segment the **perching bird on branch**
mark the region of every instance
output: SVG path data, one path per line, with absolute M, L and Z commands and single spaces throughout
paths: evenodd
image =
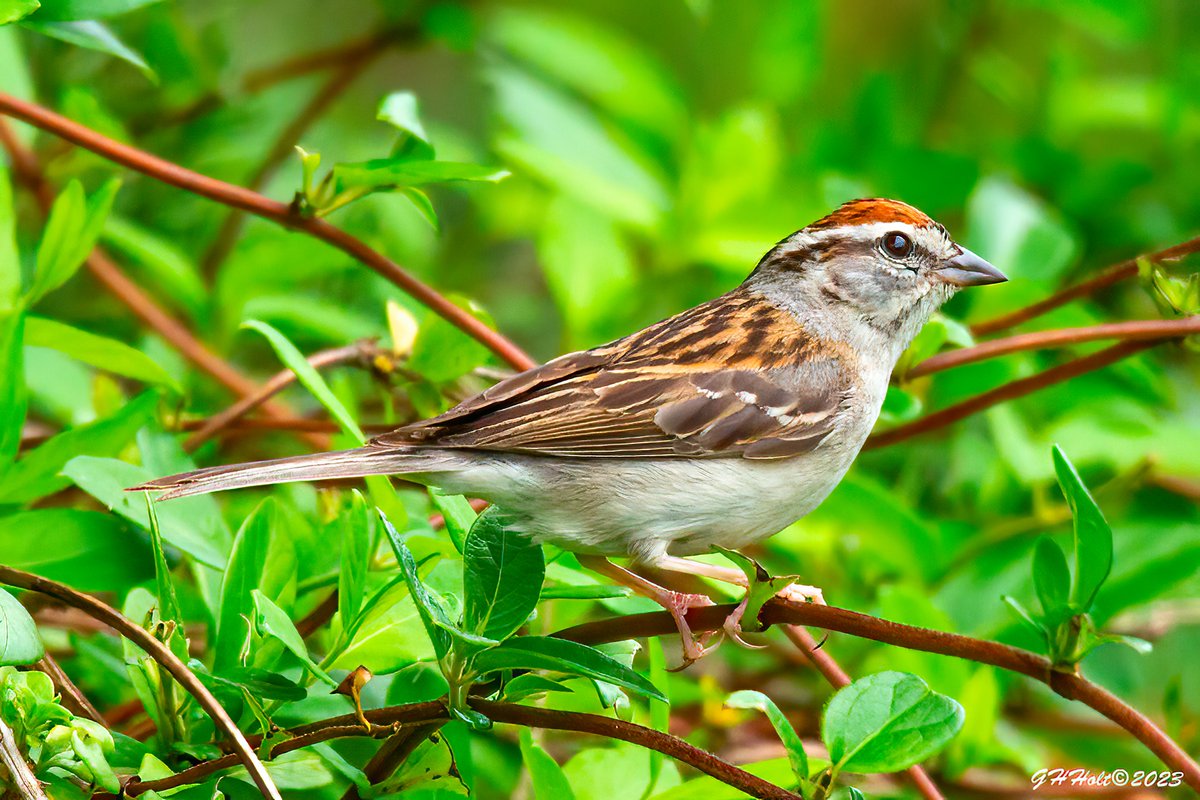
M 150 481 L 135 490 L 166 490 L 161 499 L 274 483 L 390 474 L 493 502 L 512 517 L 514 530 L 579 554 L 581 562 L 660 602 L 677 620 L 688 661 L 706 652 L 685 624 L 686 609 L 711 603 L 708 597 L 672 592 L 606 560 L 608 556 L 630 557 L 634 564 L 746 583 L 742 572 L 687 560 L 716 546 L 734 550 L 769 537 L 816 508 L 843 478 L 876 422 L 896 360 L 935 311 L 960 288 L 1006 281 L 1001 271 L 951 240 L 945 228 L 911 206 L 888 199 L 865 199 L 852 201 L 783 240 L 765 255 L 747 279 L 733 291 L 614 342 L 568 355 L 507 379 L 434 418 L 404 426 L 357 449 L 204 469 Z M 789 593 L 820 601 L 820 591 L 812 587 L 792 586 Z M 740 622 L 736 614 L 725 626 L 735 636 Z

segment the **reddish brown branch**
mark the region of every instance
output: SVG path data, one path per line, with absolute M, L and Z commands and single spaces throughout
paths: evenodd
M 1115 339 L 1126 341 L 1146 341 L 1175 338 L 1200 333 L 1200 315 L 1171 320 L 1142 320 L 1103 324 L 1085 327 L 1042 331 L 1017 335 L 988 341 L 969 347 L 937 354 L 921 362 L 908 372 L 906 377 L 915 378 L 996 357 L 1024 351 L 1060 347 L 1100 340 Z
M 290 228 L 301 230 L 343 251 L 398 286 L 464 332 L 486 346 L 513 367 L 522 370 L 535 366 L 535 362 L 512 342 L 357 238 L 321 219 L 297 216 L 288 204 L 272 200 L 256 192 L 200 174 L 131 146 L 113 140 L 43 107 L 0 92 L 0 111 L 49 132 L 112 161 L 171 185 L 237 209 L 243 210 Z
M 248 181 L 248 188 L 259 190 L 285 161 L 296 153 L 294 148 L 304 133 L 382 53 L 390 40 L 382 37 L 375 37 L 346 53 L 335 72 L 300 110 L 278 135 L 260 164 Z M 210 246 L 200 261 L 202 273 L 211 278 L 232 250 L 244 226 L 246 212 L 233 208 L 222 222 Z
M 1043 683 L 1065 698 L 1083 703 L 1119 725 L 1141 742 L 1173 770 L 1182 772 L 1189 786 L 1200 791 L 1200 765 L 1150 719 L 1104 689 L 1090 682 L 1078 674 L 1056 671 L 1048 659 L 1016 647 L 956 634 L 901 624 L 840 608 L 773 598 L 764 605 L 759 619 L 766 625 L 808 625 L 910 649 L 952 656 L 993 666 L 1030 677 Z M 588 645 L 634 638 L 669 635 L 678 631 L 673 619 L 667 612 L 651 612 L 586 623 L 563 630 L 554 635 Z M 734 607 L 732 603 L 695 609 L 688 613 L 688 622 L 693 631 L 718 630 Z
M 798 796 L 734 766 L 672 735 L 622 720 L 591 714 L 553 710 L 471 699 L 472 705 L 495 722 L 597 735 L 628 742 L 668 755 L 752 796 L 772 800 L 798 800 Z M 271 757 L 324 741 L 349 736 L 390 736 L 397 731 L 391 726 L 410 726 L 439 722 L 447 719 L 446 708 L 439 702 L 426 702 L 365 711 L 365 716 L 373 727 L 368 731 L 360 724 L 353 713 L 312 723 L 289 730 L 292 737 L 271 749 Z M 160 791 L 198 782 L 218 771 L 236 766 L 237 762 L 231 755 L 201 763 L 168 778 L 144 782 L 132 782 L 124 789 L 127 795 L 136 796 L 150 790 Z M 254 736 L 250 741 L 257 744 L 262 740 Z
M 972 333 L 981 336 L 1007 329 L 1043 315 L 1076 299 L 1084 297 L 1136 275 L 1138 271 L 1138 262 L 1143 259 L 1153 263 L 1175 260 L 1200 251 L 1200 236 L 1148 255 L 1125 260 L 1109 267 L 1093 277 L 1066 288 L 1044 299 L 1023 308 L 972 325 Z
M 235 759 L 245 767 L 263 795 L 271 800 L 282 800 L 279 792 L 263 765 L 239 729 L 218 701 L 181 660 L 160 641 L 111 607 L 90 596 L 76 591 L 62 584 L 29 573 L 0 565 L 0 582 L 23 589 L 47 595 L 84 612 L 107 625 L 137 645 L 164 668 L 198 703 L 213 720 L 216 727 L 229 738 L 236 752 Z
M 1005 401 L 1017 398 L 1109 365 L 1164 341 L 1159 339 L 1147 341 L 1126 341 L 1090 355 L 1072 360 L 1027 377 L 1013 381 L 921 418 L 915 421 L 872 436 L 868 439 L 864 449 L 871 449 L 892 445 L 905 440 L 946 426 Z

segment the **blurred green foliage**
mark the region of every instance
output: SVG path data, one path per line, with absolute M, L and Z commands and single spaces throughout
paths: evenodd
M 543 359 L 619 336 L 733 287 L 774 242 L 853 196 L 889 195 L 918 205 L 1013 278 L 1008 284 L 957 298 L 922 336 L 904 364 L 970 341 L 964 325 L 1027 304 L 1110 263 L 1187 239 L 1200 219 L 1200 49 L 1200 6 L 1186 0 L 743 2 L 716 0 L 534 2 L 65 0 L 0 0 L 0 90 L 42 103 L 96 130 L 202 172 L 263 191 L 359 236 Z M 495 357 L 389 283 L 318 240 L 249 218 L 222 258 L 214 243 L 230 209 L 135 174 L 14 123 L 59 193 L 48 221 L 16 180 L 0 180 L 0 562 L 102 593 L 180 648 L 185 624 L 201 658 L 193 662 L 246 730 L 297 724 L 349 711 L 321 680 L 365 665 L 378 676 L 362 690 L 365 707 L 440 698 L 449 684 L 435 667 L 442 633 L 504 640 L 520 622 L 539 636 L 585 619 L 648 608 L 600 585 L 565 553 L 547 552 L 541 601 L 496 631 L 482 624 L 462 581 L 473 515 L 458 498 L 434 498 L 453 535 L 431 530 L 427 496 L 373 482 L 365 498 L 300 485 L 175 501 L 156 508 L 160 537 L 142 500 L 122 488 L 190 466 L 296 453 L 304 446 L 284 432 L 242 431 L 185 454 L 177 424 L 226 408 L 230 396 L 78 269 L 93 241 L 100 241 L 135 281 L 228 361 L 262 379 L 310 352 L 372 336 L 398 351 L 369 369 L 337 368 L 281 395 L 295 410 L 331 413 L 342 425 L 332 444 L 353 445 L 356 427 L 426 417 L 486 385 Z M 820 585 L 831 603 L 904 622 L 1016 643 L 1072 664 L 1157 719 L 1193 753 L 1200 747 L 1200 509 L 1200 370 L 1188 350 L 1167 345 L 983 413 L 936 434 L 865 454 L 825 505 L 753 552 L 770 570 Z M 931 764 L 948 796 L 993 767 L 1020 789 L 1035 768 L 1063 764 L 1154 769 L 1154 757 L 1040 686 L 973 664 L 837 636 L 826 645 L 852 675 L 911 673 L 966 712 L 961 732 Z M 717 784 L 637 748 L 561 734 L 494 735 L 449 724 L 388 785 L 436 797 L 470 788 L 478 797 L 597 797 L 722 797 Z M 612 644 L 595 656 L 610 674 L 650 682 L 671 699 L 671 728 L 786 785 L 797 753 L 723 701 L 739 688 L 765 692 L 806 741 L 820 738 L 819 709 L 832 692 L 814 672 L 792 670 L 776 651 L 722 650 L 685 672 L 667 675 L 656 641 L 649 657 Z M 118 771 L 157 778 L 214 753 L 212 725 L 145 656 L 110 637 L 41 627 L 43 641 L 102 708 L 140 698 L 159 731 L 145 744 L 123 735 L 61 750 L 74 776 L 106 785 L 97 747 Z M 1027 330 L 1197 313 L 1195 262 L 1182 261 L 1037 319 Z M 905 421 L 1063 360 L 1057 351 L 1023 353 L 896 384 L 882 424 Z M 546 707 L 615 712 L 662 728 L 664 712 L 595 674 L 508 682 L 505 698 L 534 697 Z M 351 739 L 277 759 L 271 772 L 289 796 L 335 798 L 356 779 L 375 745 Z M 293 123 L 341 65 L 281 77 L 273 67 L 351 41 L 380 51 L 297 135 Z M 1153 652 L 1078 645 L 1082 626 L 1152 640 Z M 417 572 L 403 578 L 369 505 L 383 506 Z M 305 641 L 294 627 L 336 588 L 339 612 Z M 1111 530 L 1111 575 L 1091 549 L 1097 524 Z M 1043 610 L 1030 627 L 1004 603 Z M 427 586 L 432 605 L 418 604 L 412 585 Z M 913 791 L 879 782 L 878 795 Z M 1075 464 L 1051 459 L 1056 442 Z

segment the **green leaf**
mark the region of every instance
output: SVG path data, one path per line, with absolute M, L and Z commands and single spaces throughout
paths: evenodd
M 15 217 L 13 204 L 12 187 L 8 171 L 4 166 L 0 165 L 0 316 L 6 315 L 18 309 L 22 289 L 21 266 L 15 238 Z M 0 26 L 11 20 L 4 20 L 5 9 L 4 3 L 12 0 L 0 0 Z M 7 13 L 18 13 L 17 7 L 10 7 Z M 34 4 L 36 9 L 36 0 L 31 0 Z M 17 0 L 18 7 L 21 0 Z
M 272 636 L 282 643 L 287 650 L 299 658 L 306 668 L 321 681 L 332 687 L 339 684 L 313 661 L 300 635 L 290 617 L 268 597 L 255 588 L 251 593 L 253 608 L 257 611 L 256 625 L 261 631 Z
M 257 331 L 267 338 L 280 360 L 296 374 L 298 379 L 317 399 L 329 412 L 347 434 L 353 437 L 361 444 L 365 443 L 366 438 L 362 431 L 342 402 L 335 396 L 317 370 L 309 363 L 295 346 L 280 332 L 265 322 L 254 320 L 243 322 L 242 327 Z
M 380 517 L 410 593 L 414 599 L 423 624 L 439 660 L 445 657 L 451 646 L 451 637 L 448 629 L 453 626 L 437 598 L 425 585 L 421 580 L 412 554 L 386 516 L 380 511 Z
M 156 508 L 165 540 L 202 563 L 220 570 L 225 567 L 230 538 L 218 513 L 214 516 L 210 510 L 215 510 L 215 502 L 209 495 L 163 503 Z M 62 473 L 74 481 L 79 487 L 118 514 L 149 531 L 149 520 L 142 496 L 124 491 L 128 487 L 141 484 L 157 476 L 148 470 L 114 459 L 78 455 L 65 465 Z
M 30 316 L 26 321 L 25 345 L 54 349 L 80 361 L 103 370 L 151 384 L 167 386 L 176 392 L 181 391 L 176 381 L 149 357 L 140 351 L 122 342 L 69 326 L 55 320 Z
M 360 187 L 379 190 L 391 187 L 408 187 L 455 181 L 484 182 L 497 182 L 509 176 L 511 172 L 499 168 L 467 163 L 440 161 L 413 161 L 391 158 L 352 163 L 339 164 L 334 167 L 334 175 L 341 185 L 349 188 Z
M 370 546 L 372 540 L 371 517 L 366 501 L 358 490 L 353 490 L 350 503 L 339 518 L 339 526 L 342 532 L 338 589 L 338 609 L 343 629 L 352 624 L 362 606 L 365 585 L 371 557 Z
M 533 741 L 529 728 L 521 728 L 519 742 L 522 759 L 528 770 L 535 800 L 574 800 L 575 796 L 567 779 L 558 763 L 542 748 Z
M 378 107 L 377 119 L 385 122 L 397 129 L 401 135 L 391 154 L 393 159 L 416 160 L 428 161 L 434 159 L 434 148 L 419 118 L 416 96 L 410 92 L 396 92 L 385 96 Z
M 140 70 L 150 79 L 155 76 L 141 55 L 127 46 L 103 23 L 91 20 L 52 22 L 38 22 L 34 20 L 27 20 L 22 24 L 30 29 L 42 34 L 70 44 L 110 55 L 134 66 Z
M 1014 597 L 1006 594 L 1002 596 L 1002 599 L 1018 617 L 1040 636 L 1044 638 L 1048 636 L 1048 632 L 1044 625 L 1034 618 L 1032 614 L 1028 611 L 1020 601 Z
M 0 0 L 0 25 L 4 25 L 22 19 L 37 10 L 40 6 L 39 0 Z
M 613 684 L 653 699 L 666 702 L 666 697 L 651 683 L 635 671 L 593 648 L 571 641 L 549 637 L 524 636 L 506 640 L 502 644 L 476 655 L 473 664 L 473 669 L 482 675 L 502 670 L 543 669 L 591 678 Z
M 42 8 L 36 17 L 40 21 L 94 20 L 118 16 L 158 2 L 163 0 L 42 0 Z
M 860 679 L 836 693 L 827 705 L 822 723 L 822 735 L 835 770 L 863 773 L 900 771 L 929 758 L 949 742 L 963 725 L 964 715 L 961 706 L 953 699 L 934 692 L 918 676 L 888 670 Z
M 27 412 L 28 398 L 24 373 L 24 355 L 23 338 L 25 314 L 14 312 L 0 317 L 0 464 L 12 463 L 19 451 L 22 432 Z
M 1052 450 L 1055 470 L 1061 488 L 1073 516 L 1075 544 L 1075 579 L 1070 600 L 1076 613 L 1085 613 L 1090 609 L 1097 593 L 1111 572 L 1113 557 L 1113 542 L 1111 529 L 1075 468 L 1061 449 L 1056 444 Z
M 433 660 L 437 656 L 425 631 L 421 611 L 414 602 L 403 575 L 398 575 L 369 598 L 344 636 L 345 648 L 334 656 L 329 668 L 351 670 L 360 665 L 366 665 L 377 675 L 392 673 L 410 666 L 414 663 Z
M 468 533 L 475 522 L 478 515 L 465 496 L 446 493 L 435 487 L 429 487 L 428 493 L 434 506 L 443 516 L 445 528 L 458 552 L 462 554 Z
M 0 587 L 0 666 L 32 664 L 42 658 L 44 650 L 33 619 L 16 598 L 7 591 Z
M 182 646 L 183 653 L 176 653 L 182 660 L 186 660 L 187 650 L 184 638 L 184 620 L 169 567 L 163 547 L 163 539 L 153 501 L 147 493 L 145 498 L 150 525 L 151 545 L 154 557 L 156 592 L 160 618 L 175 623 L 179 642 Z
M 143 545 L 130 529 L 129 524 L 114 516 L 100 512 L 61 508 L 49 508 L 14 513 L 0 517 L 0 553 L 4 564 L 69 584 L 74 588 L 87 592 L 120 592 L 151 577 L 150 562 Z
M 294 558 L 280 557 L 280 549 L 274 544 L 283 544 L 286 537 L 273 535 L 277 523 L 276 500 L 268 496 L 245 520 L 236 535 L 222 582 L 217 617 L 213 664 L 216 673 L 240 664 L 240 655 L 249 632 L 248 627 L 254 608 L 253 592 L 257 590 L 276 602 L 284 593 L 289 580 L 294 580 Z
M 506 702 L 517 702 L 524 699 L 549 693 L 572 693 L 573 689 L 555 680 L 533 673 L 523 673 L 506 682 L 503 687 L 502 697 Z
M 26 503 L 53 493 L 70 485 L 71 480 L 61 474 L 64 467 L 71 459 L 84 455 L 100 457 L 117 455 L 132 440 L 138 431 L 153 419 L 158 400 L 154 393 L 146 392 L 128 403 L 111 417 L 59 433 L 28 453 L 3 473 L 3 479 L 0 483 L 0 503 Z
M 765 714 L 785 747 L 789 761 L 796 776 L 798 784 L 807 781 L 809 774 L 808 760 L 800 737 L 784 714 L 770 698 L 761 692 L 749 690 L 733 692 L 726 700 L 726 705 L 733 708 L 754 709 Z
M 1070 601 L 1070 573 L 1063 550 L 1052 540 L 1047 537 L 1041 537 L 1038 541 L 1034 552 L 1032 569 L 1035 588 L 1048 624 L 1056 625 L 1071 616 Z
M 407 363 L 408 368 L 434 382 L 447 382 L 461 377 L 486 361 L 489 355 L 488 349 L 439 315 L 429 312 L 422 321 Z M 489 318 L 467 301 L 452 297 L 452 301 L 490 326 L 491 322 Z
M 109 180 L 93 196 L 85 198 L 82 184 L 73 179 L 53 203 L 38 249 L 35 273 L 27 299 L 28 305 L 32 306 L 48 293 L 58 288 L 73 276 L 93 248 L 100 234 L 120 184 L 117 180 Z
M 494 640 L 502 640 L 512 635 L 526 621 L 538 602 L 545 571 L 542 548 L 528 537 L 507 531 L 503 514 L 493 507 L 479 515 L 466 539 L 464 553 L 464 627 L 468 630 Z

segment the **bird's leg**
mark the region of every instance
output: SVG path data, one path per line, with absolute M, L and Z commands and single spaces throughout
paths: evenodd
M 677 592 L 658 585 L 642 576 L 615 564 L 604 557 L 591 555 L 577 555 L 579 562 L 586 568 L 609 578 L 656 602 L 671 614 L 676 624 L 683 645 L 684 667 L 711 651 L 696 639 L 686 621 L 686 613 L 689 609 L 714 605 L 712 599 L 704 595 Z
M 726 620 L 723 626 L 725 632 L 742 646 L 754 647 L 742 638 L 742 620 L 755 592 L 747 571 L 700 562 L 680 557 L 664 555 L 655 561 L 655 566 L 670 571 L 710 578 L 746 588 L 746 595 Z M 766 597 L 773 595 L 796 602 L 811 602 L 824 605 L 822 591 L 817 587 L 794 583 L 788 578 L 787 583 Z M 754 561 L 734 553 L 758 574 L 754 583 L 773 590 L 780 579 L 772 578 Z

